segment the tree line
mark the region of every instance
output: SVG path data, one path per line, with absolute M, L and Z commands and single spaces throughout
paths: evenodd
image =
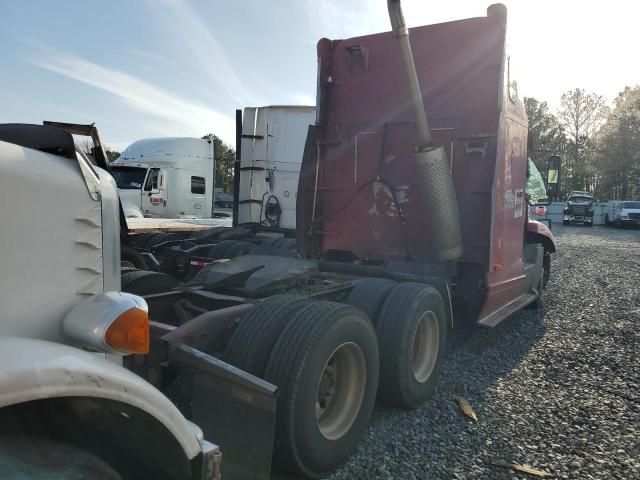
M 524 99 L 533 149 L 530 156 L 541 172 L 545 172 L 547 159 L 551 155 L 559 155 L 563 161 L 558 200 L 573 190 L 591 191 L 598 200 L 640 198 L 640 86 L 628 87 L 618 94 L 612 107 L 608 106 L 602 96 L 578 88 L 561 95 L 559 110 L 553 112 L 547 103 L 530 97 Z
M 212 134 L 207 134 L 201 138 L 209 140 L 209 135 L 212 135 L 214 144 L 215 174 L 215 188 L 222 188 L 224 192 L 233 193 L 234 179 L 235 150 L 231 146 L 227 145 L 218 137 Z

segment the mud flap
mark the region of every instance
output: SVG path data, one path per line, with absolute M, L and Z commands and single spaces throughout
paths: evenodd
M 222 453 L 222 478 L 244 480 L 269 480 L 275 428 L 276 399 L 277 387 L 198 350 L 181 343 L 174 346 L 171 357 L 173 365 L 179 370 L 186 391 L 190 400 L 191 420 L 203 430 L 206 439 L 220 446 Z

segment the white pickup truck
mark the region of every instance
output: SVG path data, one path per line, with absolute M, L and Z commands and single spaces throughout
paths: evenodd
M 612 200 L 607 203 L 607 206 L 605 216 L 605 223 L 620 228 L 626 226 L 636 226 L 640 225 L 640 201 L 628 201 Z
M 218 447 L 203 438 L 202 430 L 184 417 L 172 402 L 153 386 L 122 366 L 123 355 L 147 353 L 150 338 L 147 302 L 140 297 L 120 292 L 120 218 L 117 187 L 109 173 L 93 164 L 75 145 L 70 133 L 44 125 L 0 124 L 0 213 L 3 223 L 0 240 L 3 249 L 0 291 L 0 479 L 49 478 L 136 479 L 219 479 L 221 455 Z

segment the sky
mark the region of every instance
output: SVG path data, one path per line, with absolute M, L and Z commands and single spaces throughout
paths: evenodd
M 211 131 L 233 146 L 235 109 L 247 106 L 282 105 L 312 105 L 315 100 L 316 70 L 315 43 L 322 37 L 337 39 L 390 30 L 385 0 L 56 0 L 0 0 L 0 122 L 38 123 L 49 120 L 77 123 L 96 123 L 104 143 L 119 151 L 140 138 L 168 136 L 201 136 Z M 562 93 L 573 88 L 583 88 L 611 100 L 626 86 L 640 84 L 640 64 L 637 60 L 639 7 L 633 1 L 547 0 L 506 0 L 511 67 L 521 96 L 532 96 L 557 108 Z M 489 0 L 402 0 L 407 25 L 415 26 L 485 15 Z

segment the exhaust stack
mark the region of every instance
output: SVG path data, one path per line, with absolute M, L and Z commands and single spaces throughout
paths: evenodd
M 462 256 L 462 242 L 457 202 L 446 153 L 442 144 L 434 147 L 414 61 L 408 32 L 401 9 L 400 0 L 387 0 L 391 26 L 399 43 L 409 89 L 416 116 L 417 142 L 415 153 L 418 180 L 421 186 L 424 209 L 439 261 L 454 261 Z
M 411 48 L 408 29 L 406 25 L 399 0 L 387 0 L 388 8 L 392 29 L 400 45 L 402 57 L 410 93 L 416 116 L 416 124 L 418 136 L 419 147 L 429 146 L 432 142 L 431 134 L 422 97 L 419 83 Z

